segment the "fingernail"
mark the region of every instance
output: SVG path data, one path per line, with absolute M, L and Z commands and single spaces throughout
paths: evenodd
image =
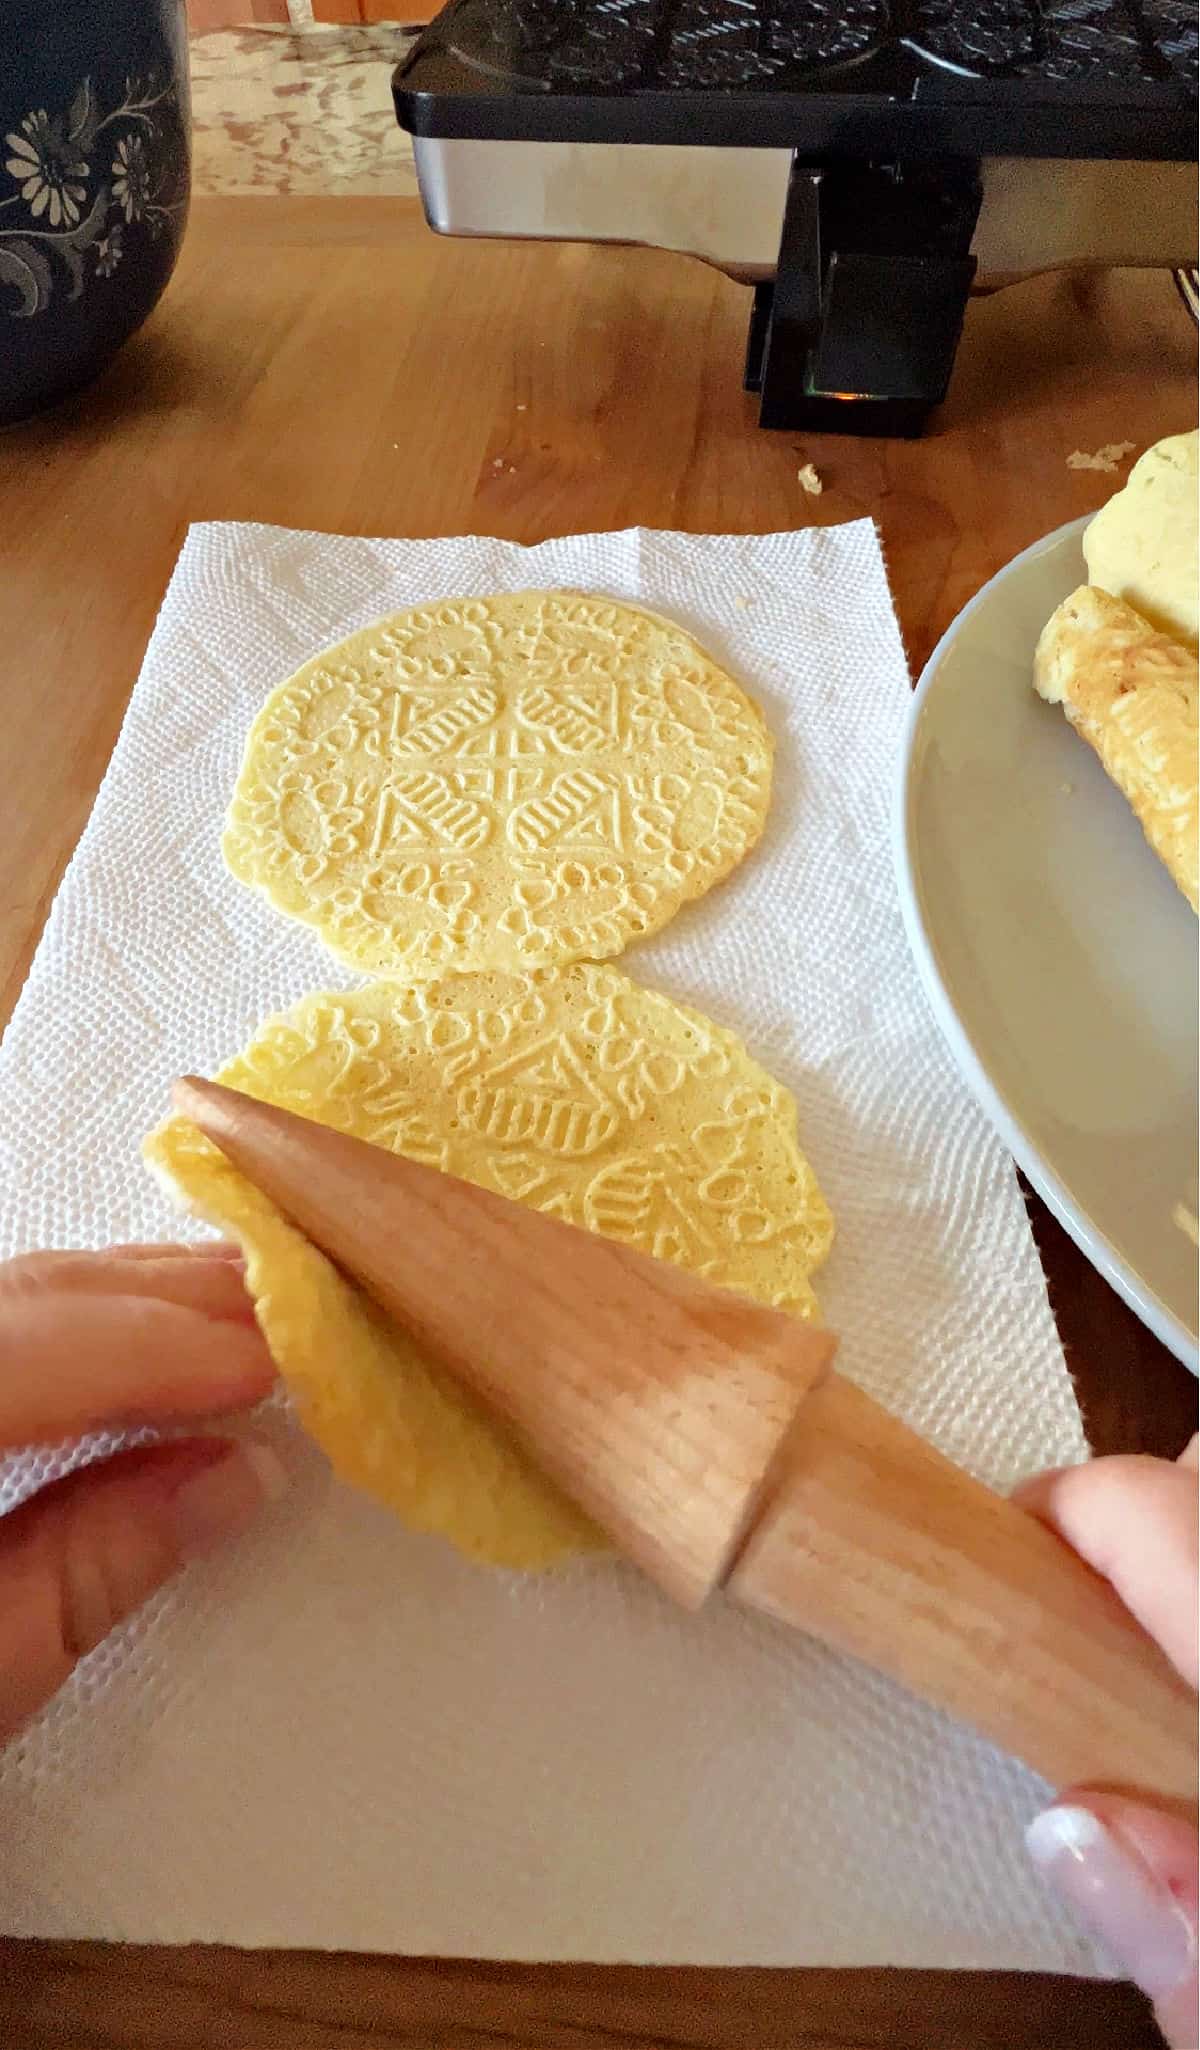
M 1031 1858 L 1068 1904 L 1076 1908 L 1116 1959 L 1151 1998 L 1159 1999 L 1176 1987 L 1195 1966 L 1195 1934 L 1178 1904 L 1137 1853 L 1128 1847 L 1087 1808 L 1064 1805 L 1049 1808 L 1034 1819 L 1025 1833 Z
M 243 1443 L 231 1448 L 223 1458 L 189 1475 L 171 1496 L 170 1511 L 180 1552 L 186 1558 L 200 1557 L 246 1531 L 263 1508 L 281 1496 L 287 1485 L 285 1470 L 275 1453 L 261 1443 Z

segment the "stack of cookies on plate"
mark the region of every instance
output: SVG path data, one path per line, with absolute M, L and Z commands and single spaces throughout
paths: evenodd
M 1195 910 L 1200 908 L 1200 856 L 1198 852 L 1198 435 L 1196 431 L 1162 440 L 1140 457 L 1123 489 L 1094 518 L 1083 539 L 1089 581 L 1061 604 L 1039 637 L 1033 679 L 1041 696 L 1062 706 L 1073 726 L 1097 752 L 1107 773 L 1132 805 L 1149 842 Z

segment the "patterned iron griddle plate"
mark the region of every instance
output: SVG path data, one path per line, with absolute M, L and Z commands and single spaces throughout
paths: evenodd
M 919 146 L 985 150 L 1008 144 L 1021 154 L 1187 156 L 1193 153 L 1198 33 L 1188 0 L 845 0 L 464 0 L 451 0 L 396 74 L 399 120 L 419 133 L 542 135 L 559 139 L 779 144 L 779 115 L 789 107 L 795 146 L 863 148 L 890 141 L 900 122 Z M 574 128 L 562 119 L 563 101 L 570 103 Z

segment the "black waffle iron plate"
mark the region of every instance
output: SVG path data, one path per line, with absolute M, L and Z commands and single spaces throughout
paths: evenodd
M 891 433 L 916 433 L 946 389 L 969 290 L 986 271 L 991 283 L 1070 263 L 1190 264 L 1197 255 L 1192 162 L 1196 149 L 1197 16 L 1180 0 L 722 0 L 452 0 L 395 73 L 397 118 L 412 133 L 427 215 L 442 232 L 658 242 L 705 257 L 757 285 L 746 382 L 761 393 L 763 424 Z

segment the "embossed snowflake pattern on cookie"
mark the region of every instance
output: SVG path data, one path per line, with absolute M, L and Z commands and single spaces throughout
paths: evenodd
M 416 978 L 476 968 L 535 969 L 614 956 L 729 874 L 761 834 L 770 794 L 771 740 L 760 713 L 738 684 L 673 622 L 613 601 L 572 592 L 531 592 L 441 604 L 396 614 L 314 658 L 272 694 L 252 729 L 222 844 L 229 869 L 287 914 L 317 928 L 337 958 L 367 974 Z

